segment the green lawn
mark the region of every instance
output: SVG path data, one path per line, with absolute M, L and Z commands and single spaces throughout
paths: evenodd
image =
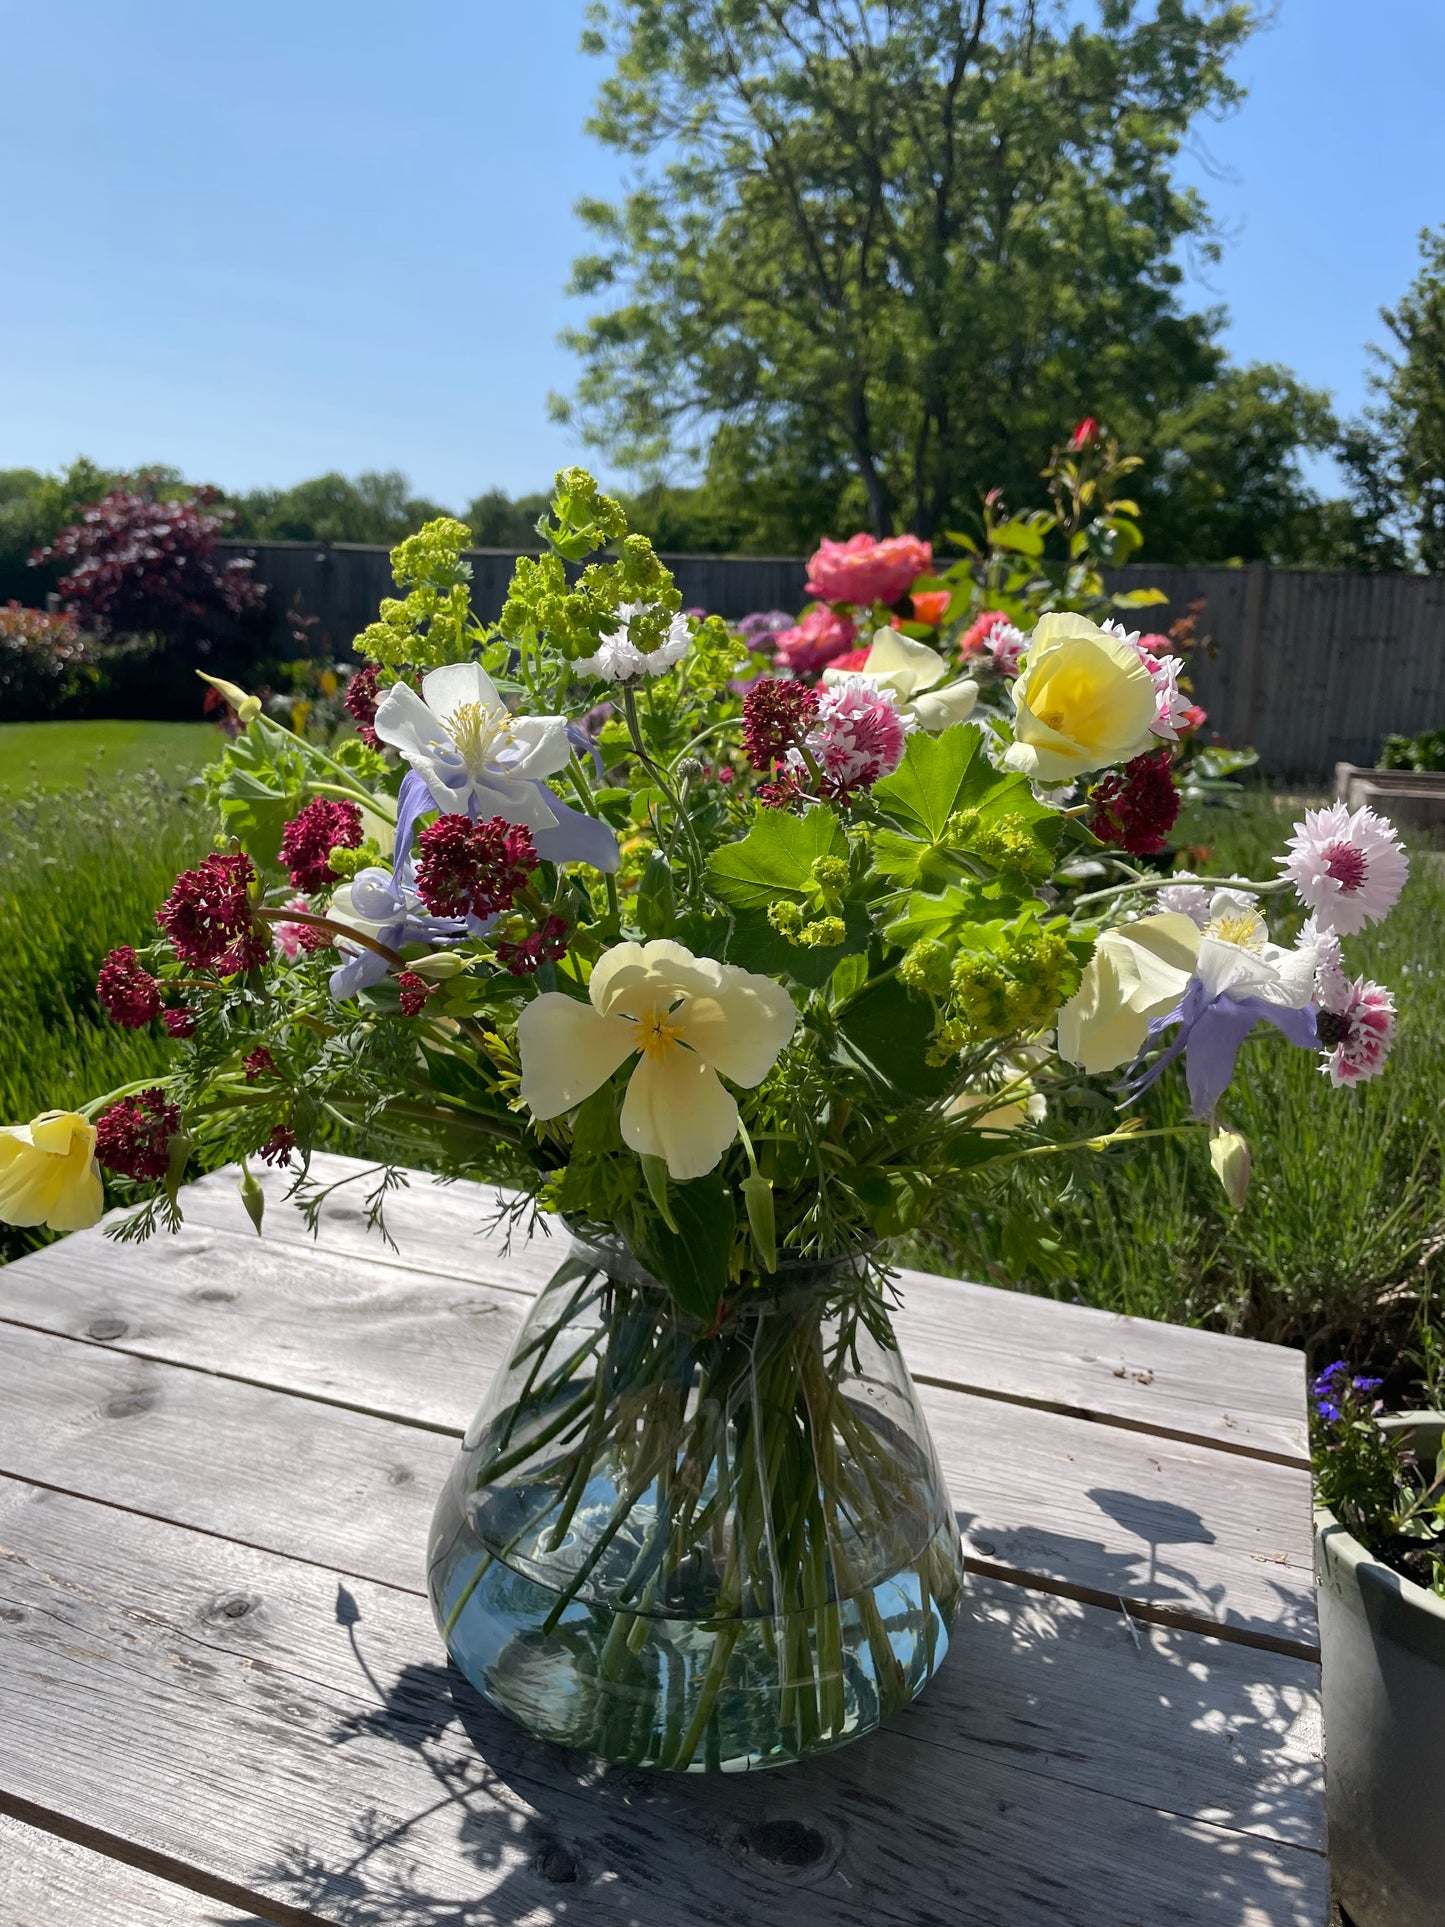
M 0 724 L 0 796 L 13 796 L 34 787 L 54 792 L 83 786 L 91 777 L 105 786 L 151 769 L 171 781 L 191 775 L 215 754 L 221 739 L 215 727 L 206 723 L 97 720 Z

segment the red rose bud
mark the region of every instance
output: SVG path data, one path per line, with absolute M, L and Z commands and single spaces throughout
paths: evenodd
M 1091 449 L 1097 444 L 1100 434 L 1099 424 L 1095 418 L 1089 416 L 1082 419 L 1077 425 L 1071 438 L 1070 445 L 1073 449 L 1081 451 Z
M 111 951 L 101 966 L 96 985 L 98 999 L 111 1020 L 125 1028 L 140 1029 L 153 1021 L 162 1013 L 159 981 L 141 965 L 132 946 L 121 946 Z
M 280 863 L 287 868 L 296 887 L 310 896 L 341 881 L 328 862 L 333 847 L 358 848 L 362 841 L 362 820 L 360 807 L 355 802 L 320 797 L 306 806 L 284 829 L 280 847 Z

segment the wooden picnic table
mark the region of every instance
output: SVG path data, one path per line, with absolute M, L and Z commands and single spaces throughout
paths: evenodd
M 263 1238 L 245 1220 L 231 1171 L 188 1187 L 185 1230 L 138 1247 L 78 1234 L 0 1270 L 0 1927 L 232 1927 L 245 1922 L 441 1927 L 578 1922 L 594 1927 L 1292 1927 L 1328 1918 L 1303 1372 L 1298 1353 L 919 1274 L 905 1274 L 900 1330 L 958 1507 L 971 1579 L 952 1652 L 921 1700 L 879 1734 L 804 1767 L 730 1778 L 658 1776 L 557 1751 L 482 1704 L 448 1664 L 423 1591 L 431 1507 L 462 1432 L 560 1244 L 541 1236 L 508 1255 L 478 1231 L 490 1194 L 417 1175 L 388 1211 L 397 1251 L 368 1234 L 356 1186 L 335 1193 L 314 1244 L 273 1175 Z M 330 1180 L 365 1168 L 318 1157 L 312 1172 Z

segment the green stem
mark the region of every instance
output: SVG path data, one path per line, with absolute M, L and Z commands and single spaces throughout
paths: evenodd
M 1252 880 L 1235 876 L 1182 879 L 1175 874 L 1161 877 L 1136 877 L 1125 883 L 1085 894 L 1073 900 L 1073 910 L 1079 910 L 1088 905 L 1139 892 L 1152 892 L 1197 881 L 1209 889 L 1227 888 L 1246 891 L 1255 895 L 1270 895 L 1284 893 L 1294 888 L 1293 880 L 1288 877 L 1263 881 Z

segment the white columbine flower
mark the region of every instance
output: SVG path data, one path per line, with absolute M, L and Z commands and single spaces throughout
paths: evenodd
M 717 1165 L 738 1131 L 738 1106 L 717 1075 L 747 1089 L 762 1081 L 793 1034 L 798 1013 L 785 989 L 770 978 L 695 955 L 672 940 L 617 944 L 604 954 L 591 973 L 588 1004 L 556 991 L 542 994 L 524 1009 L 517 1023 L 522 1098 L 537 1119 L 558 1117 L 591 1096 L 632 1054 L 641 1053 L 624 1097 L 620 1120 L 622 1138 L 636 1153 L 664 1158 L 671 1178 L 680 1182 L 703 1176 Z
M 1296 824 L 1282 867 L 1303 902 L 1314 912 L 1318 925 L 1345 934 L 1354 934 L 1370 923 L 1382 920 L 1397 902 L 1409 874 L 1408 862 L 1392 824 L 1363 805 L 1352 814 L 1345 803 L 1338 803 L 1325 810 L 1306 811 L 1303 822 Z
M 1201 934 L 1195 975 L 1208 1001 L 1223 997 L 1237 1000 L 1252 999 L 1283 1009 L 1301 1009 L 1310 1002 L 1314 990 L 1315 954 L 1312 950 L 1288 949 L 1269 940 L 1267 926 L 1247 892 L 1217 891 L 1211 905 L 1211 917 Z
M 663 642 L 653 651 L 643 651 L 631 638 L 631 625 L 637 617 L 661 612 L 656 604 L 622 603 L 617 610 L 621 625 L 603 639 L 597 653 L 574 663 L 576 675 L 596 677 L 613 684 L 640 678 L 660 676 L 680 661 L 690 647 L 692 634 L 688 619 L 680 612 L 671 618 Z
M 476 661 L 438 667 L 424 677 L 420 696 L 404 682 L 393 686 L 378 705 L 373 726 L 379 738 L 397 749 L 425 781 L 438 810 L 482 819 L 499 818 L 540 831 L 553 827 L 559 819 L 539 781 L 564 769 L 572 755 L 565 718 L 510 715 L 490 677 Z
M 978 684 L 971 679 L 960 679 L 941 689 L 936 687 L 949 673 L 950 663 L 937 652 L 889 627 L 877 631 L 862 668 L 842 672 L 832 667 L 824 668 L 822 679 L 825 686 L 837 686 L 847 678 L 861 678 L 892 694 L 906 725 L 921 727 L 933 735 L 970 716 L 978 699 Z

